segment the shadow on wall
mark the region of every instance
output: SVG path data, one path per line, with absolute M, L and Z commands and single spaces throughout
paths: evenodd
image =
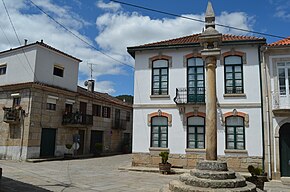
M 0 180 L 0 192 L 11 192 L 15 191 L 28 192 L 34 191 L 41 192 L 50 192 L 50 190 L 45 189 L 25 183 L 8 178 L 4 177 L 3 176 Z M 66 187 L 65 185 L 64 187 Z

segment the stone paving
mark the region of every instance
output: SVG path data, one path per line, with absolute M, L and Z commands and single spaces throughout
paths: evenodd
M 0 191 L 5 192 L 22 191 L 20 192 L 33 191 L 37 191 L 44 192 L 48 191 L 65 192 L 93 192 L 91 191 L 100 192 L 121 192 L 126 191 L 131 192 L 135 191 L 152 192 L 157 192 L 163 185 L 168 184 L 170 180 L 177 179 L 178 175 L 164 175 L 157 173 L 140 172 L 124 170 L 118 170 L 119 167 L 129 165 L 131 161 L 131 155 L 116 155 L 116 156 L 96 158 L 72 160 L 60 161 L 50 161 L 38 163 L 32 163 L 0 160 L 0 165 L 3 169 L 3 176 L 0 182 Z
M 1 180 L 0 178 L 0 192 L 29 192 L 33 191 L 42 192 L 47 192 L 51 191 L 60 192 L 132 192 L 138 191 L 147 192 L 157 192 L 162 186 L 167 185 L 169 181 L 178 179 L 179 174 L 167 175 L 158 174 L 158 169 L 154 168 L 133 168 L 128 166 L 131 162 L 131 154 L 127 155 L 118 155 L 109 157 L 93 158 L 87 159 L 47 161 L 45 162 L 35 163 L 11 161 L 0 160 L 0 165 L 3 169 L 3 175 Z M 273 181 L 266 183 L 267 192 L 290 192 L 290 186 L 282 185 L 280 181 Z M 185 172 L 189 170 L 179 170 L 180 172 L 184 171 Z

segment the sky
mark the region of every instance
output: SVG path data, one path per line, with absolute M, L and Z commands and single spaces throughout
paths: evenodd
M 84 81 L 91 78 L 91 68 L 93 78 L 96 82 L 95 91 L 105 92 L 115 96 L 124 94 L 133 95 L 134 79 L 134 60 L 127 52 L 127 47 L 140 45 L 152 42 L 185 36 L 201 32 L 205 24 L 173 16 L 154 12 L 106 0 L 0 0 L 0 7 L 0 51 L 17 47 L 24 44 L 24 38 L 30 43 L 42 40 L 49 45 L 82 60 L 79 67 L 79 85 L 84 87 Z M 216 16 L 216 23 L 258 32 L 284 37 L 290 37 L 290 0 L 245 0 L 241 1 L 235 0 L 211 0 Z M 119 0 L 119 1 L 188 17 L 203 20 L 208 0 Z M 225 28 L 217 27 L 219 32 L 228 34 L 257 36 L 266 38 L 268 44 L 282 39 L 279 38 Z M 13 31 L 12 23 L 16 32 Z M 8 12 L 6 14 L 5 5 Z

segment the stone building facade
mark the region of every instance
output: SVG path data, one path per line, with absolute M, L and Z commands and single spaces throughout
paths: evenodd
M 205 158 L 205 143 L 206 93 L 206 78 L 204 62 L 201 53 L 202 48 L 198 40 L 200 33 L 187 36 L 128 48 L 128 52 L 135 58 L 135 77 L 133 114 L 133 158 L 132 165 L 137 166 L 157 166 L 160 161 L 159 152 L 164 151 L 170 151 L 169 161 L 175 167 L 193 168 L 197 160 Z M 217 105 L 217 151 L 218 159 L 227 160 L 229 168 L 239 171 L 247 171 L 248 165 L 263 167 L 263 124 L 260 65 L 260 49 L 267 41 L 263 38 L 222 34 L 221 54 L 217 62 L 216 75 Z
M 0 159 L 24 159 L 46 157 L 62 156 L 66 153 L 72 153 L 79 156 L 96 153 L 96 142 L 100 147 L 101 153 L 115 153 L 124 151 L 129 152 L 131 148 L 132 120 L 132 106 L 105 93 L 96 92 L 92 89 L 94 81 L 89 80 L 89 89 L 85 89 L 77 86 L 78 65 L 80 60 L 64 53 L 41 42 L 37 42 L 33 44 L 25 45 L 20 48 L 13 49 L 6 51 L 0 53 L 0 79 L 1 83 L 0 88 L 0 136 Z M 35 79 L 31 79 L 31 76 L 19 71 L 21 67 L 32 68 L 26 72 L 31 73 Z M 25 52 L 28 62 L 19 63 L 19 58 L 23 56 Z M 48 70 L 41 70 L 41 65 L 46 65 L 45 68 L 51 68 Z M 72 145 L 71 149 L 66 148 L 67 144 Z M 18 64 L 18 68 L 13 67 Z

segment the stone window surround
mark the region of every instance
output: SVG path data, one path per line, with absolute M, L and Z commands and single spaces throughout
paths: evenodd
M 224 58 L 228 56 L 238 56 L 242 57 L 242 64 L 247 64 L 247 57 L 245 52 L 237 51 L 233 48 L 231 50 L 226 52 L 222 53 L 222 55 L 220 59 L 220 64 L 223 65 L 224 65 Z
M 151 127 L 151 121 L 152 117 L 160 116 L 167 117 L 168 121 L 168 127 L 171 126 L 172 126 L 172 114 L 167 113 L 165 112 L 161 112 L 159 116 L 159 112 L 157 111 L 158 112 L 153 112 L 149 114 L 148 113 L 147 120 L 148 118 L 147 122 L 149 127 Z
M 172 57 L 170 56 L 164 55 L 163 56 L 161 52 L 160 54 L 149 58 L 149 68 L 152 69 L 153 63 L 154 61 L 159 60 L 167 60 L 168 62 L 168 66 L 169 68 L 172 67 Z
M 183 66 L 186 67 L 187 67 L 187 60 L 191 58 L 202 58 L 202 57 L 201 53 L 189 53 L 191 54 L 184 55 L 183 60 Z
M 227 112 L 223 114 L 222 121 L 222 126 L 225 126 L 225 119 L 228 117 L 232 116 L 236 116 L 243 117 L 244 121 L 244 125 L 245 127 L 249 127 L 249 115 L 246 113 L 240 111 L 236 111 L 236 113 L 234 112 L 235 108 L 233 111 Z

